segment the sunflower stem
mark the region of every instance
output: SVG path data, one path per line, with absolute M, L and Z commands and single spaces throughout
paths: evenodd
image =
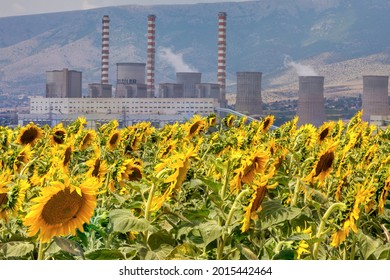
M 39 243 L 38 254 L 38 258 L 36 259 L 40 260 L 44 260 L 44 252 L 45 252 L 44 248 L 44 244 L 40 239 Z
M 342 210 L 346 208 L 346 207 L 345 203 L 339 202 L 340 203 L 335 203 L 330 206 L 325 213 L 321 219 L 321 221 L 317 230 L 316 238 L 319 239 L 320 239 L 324 232 L 325 225 L 328 219 L 333 212 L 337 210 Z M 314 244 L 313 249 L 313 259 L 317 259 L 318 257 L 319 240 Z
M 300 188 L 300 181 L 299 176 L 296 181 L 296 183 L 294 189 L 293 197 L 291 201 L 291 206 L 296 206 L 297 201 L 298 197 L 298 195 Z

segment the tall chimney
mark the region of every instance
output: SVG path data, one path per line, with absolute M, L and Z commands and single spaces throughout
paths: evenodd
M 217 75 L 218 83 L 220 87 L 220 102 L 222 107 L 225 107 L 226 97 L 226 41 L 226 20 L 227 14 L 224 12 L 219 12 L 218 15 L 218 60 Z
M 389 76 L 369 75 L 364 75 L 363 78 L 363 87 L 362 104 L 363 114 L 362 119 L 365 121 L 370 121 L 370 117 L 373 115 L 384 116 L 389 116 L 388 86 Z
M 305 124 L 310 123 L 317 127 L 321 126 L 326 119 L 325 107 L 324 90 L 324 76 L 299 76 L 299 82 L 298 103 L 297 114 L 299 118 L 298 123 L 299 126 Z
M 109 67 L 109 24 L 110 20 L 108 15 L 104 15 L 102 21 L 102 47 L 101 78 L 101 84 L 107 84 L 109 83 L 108 79 Z
M 155 91 L 154 75 L 155 67 L 155 24 L 156 16 L 154 15 L 148 15 L 147 39 L 147 97 L 150 98 L 154 97 Z

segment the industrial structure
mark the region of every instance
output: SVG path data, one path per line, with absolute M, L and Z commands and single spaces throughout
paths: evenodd
M 363 83 L 362 106 L 363 112 L 362 119 L 369 122 L 372 116 L 386 116 L 386 117 L 390 115 L 389 109 L 388 92 L 388 86 L 389 76 L 367 75 L 363 77 Z M 379 118 L 375 117 L 373 118 Z
M 236 99 L 235 110 L 241 113 L 249 115 L 262 115 L 262 107 L 261 86 L 262 72 L 237 72 L 237 88 Z
M 78 71 L 72 70 L 68 70 L 69 69 L 65 68 L 61 70 L 46 71 L 46 98 L 61 98 L 82 97 L 82 73 Z
M 88 85 L 88 97 L 93 98 L 107 98 L 112 97 L 112 84 L 109 84 L 109 26 L 110 20 L 108 15 L 104 15 L 102 19 L 102 36 L 101 59 L 101 83 L 93 83 Z
M 145 83 L 145 69 L 146 63 L 117 63 L 117 70 L 116 89 L 115 98 L 147 98 L 147 86 Z
M 319 126 L 325 121 L 326 117 L 325 110 L 324 87 L 324 76 L 299 76 L 298 108 L 297 109 L 298 122 L 298 126 L 305 124 L 311 123 L 315 126 Z
M 155 97 L 155 83 L 154 79 L 155 65 L 155 33 L 156 27 L 155 23 L 156 17 L 155 15 L 150 15 L 148 16 L 147 37 L 147 97 L 150 98 Z
M 201 82 L 201 73 L 195 72 L 177 72 L 176 75 L 176 82 L 179 84 L 183 84 L 183 98 L 195 98 L 196 96 L 196 84 L 202 83 Z
M 222 107 L 226 106 L 226 34 L 227 14 L 224 12 L 219 12 L 218 15 L 218 54 L 217 73 L 217 77 L 218 83 L 220 87 L 220 102 Z

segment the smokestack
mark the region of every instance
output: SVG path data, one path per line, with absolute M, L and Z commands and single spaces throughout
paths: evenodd
M 298 125 L 310 123 L 317 127 L 323 124 L 326 118 L 325 116 L 324 81 L 324 76 L 299 76 L 299 86 L 297 115 L 299 116 Z
M 388 84 L 389 76 L 374 76 L 368 75 L 363 77 L 363 87 L 362 104 L 363 114 L 362 119 L 365 121 L 370 121 L 370 116 L 374 115 L 383 116 L 389 116 L 388 88 Z
M 148 15 L 147 39 L 147 97 L 149 98 L 154 97 L 155 91 L 154 77 L 155 65 L 155 24 L 156 16 L 154 15 Z
M 261 115 L 262 113 L 261 83 L 262 76 L 262 72 L 237 72 L 237 92 L 236 99 L 235 110 L 244 114 L 251 115 Z
M 109 67 L 109 24 L 110 20 L 108 15 L 104 15 L 102 21 L 102 47 L 101 78 L 101 84 L 107 84 L 109 83 L 108 79 Z
M 217 77 L 218 83 L 220 87 L 220 102 L 222 107 L 225 107 L 226 96 L 226 22 L 227 14 L 224 12 L 219 12 L 218 15 L 218 58 Z

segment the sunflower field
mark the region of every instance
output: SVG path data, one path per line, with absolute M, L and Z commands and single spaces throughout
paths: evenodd
M 357 259 L 390 259 L 390 128 L 380 129 L 361 120 L 360 111 L 349 122 L 329 121 L 318 128 L 308 124 L 297 127 L 297 117 L 277 128 L 272 127 L 275 117 L 268 116 L 259 121 L 251 121 L 230 115 L 221 119 L 213 115 L 206 117 L 196 116 L 184 123 L 175 123 L 156 128 L 145 122 L 122 128 L 114 120 L 95 129 L 89 129 L 83 117 L 68 125 L 40 126 L 32 123 L 16 128 L 0 127 L 0 259 L 93 260 L 158 260 L 187 259 L 195 260 L 296 259 L 350 260 Z

